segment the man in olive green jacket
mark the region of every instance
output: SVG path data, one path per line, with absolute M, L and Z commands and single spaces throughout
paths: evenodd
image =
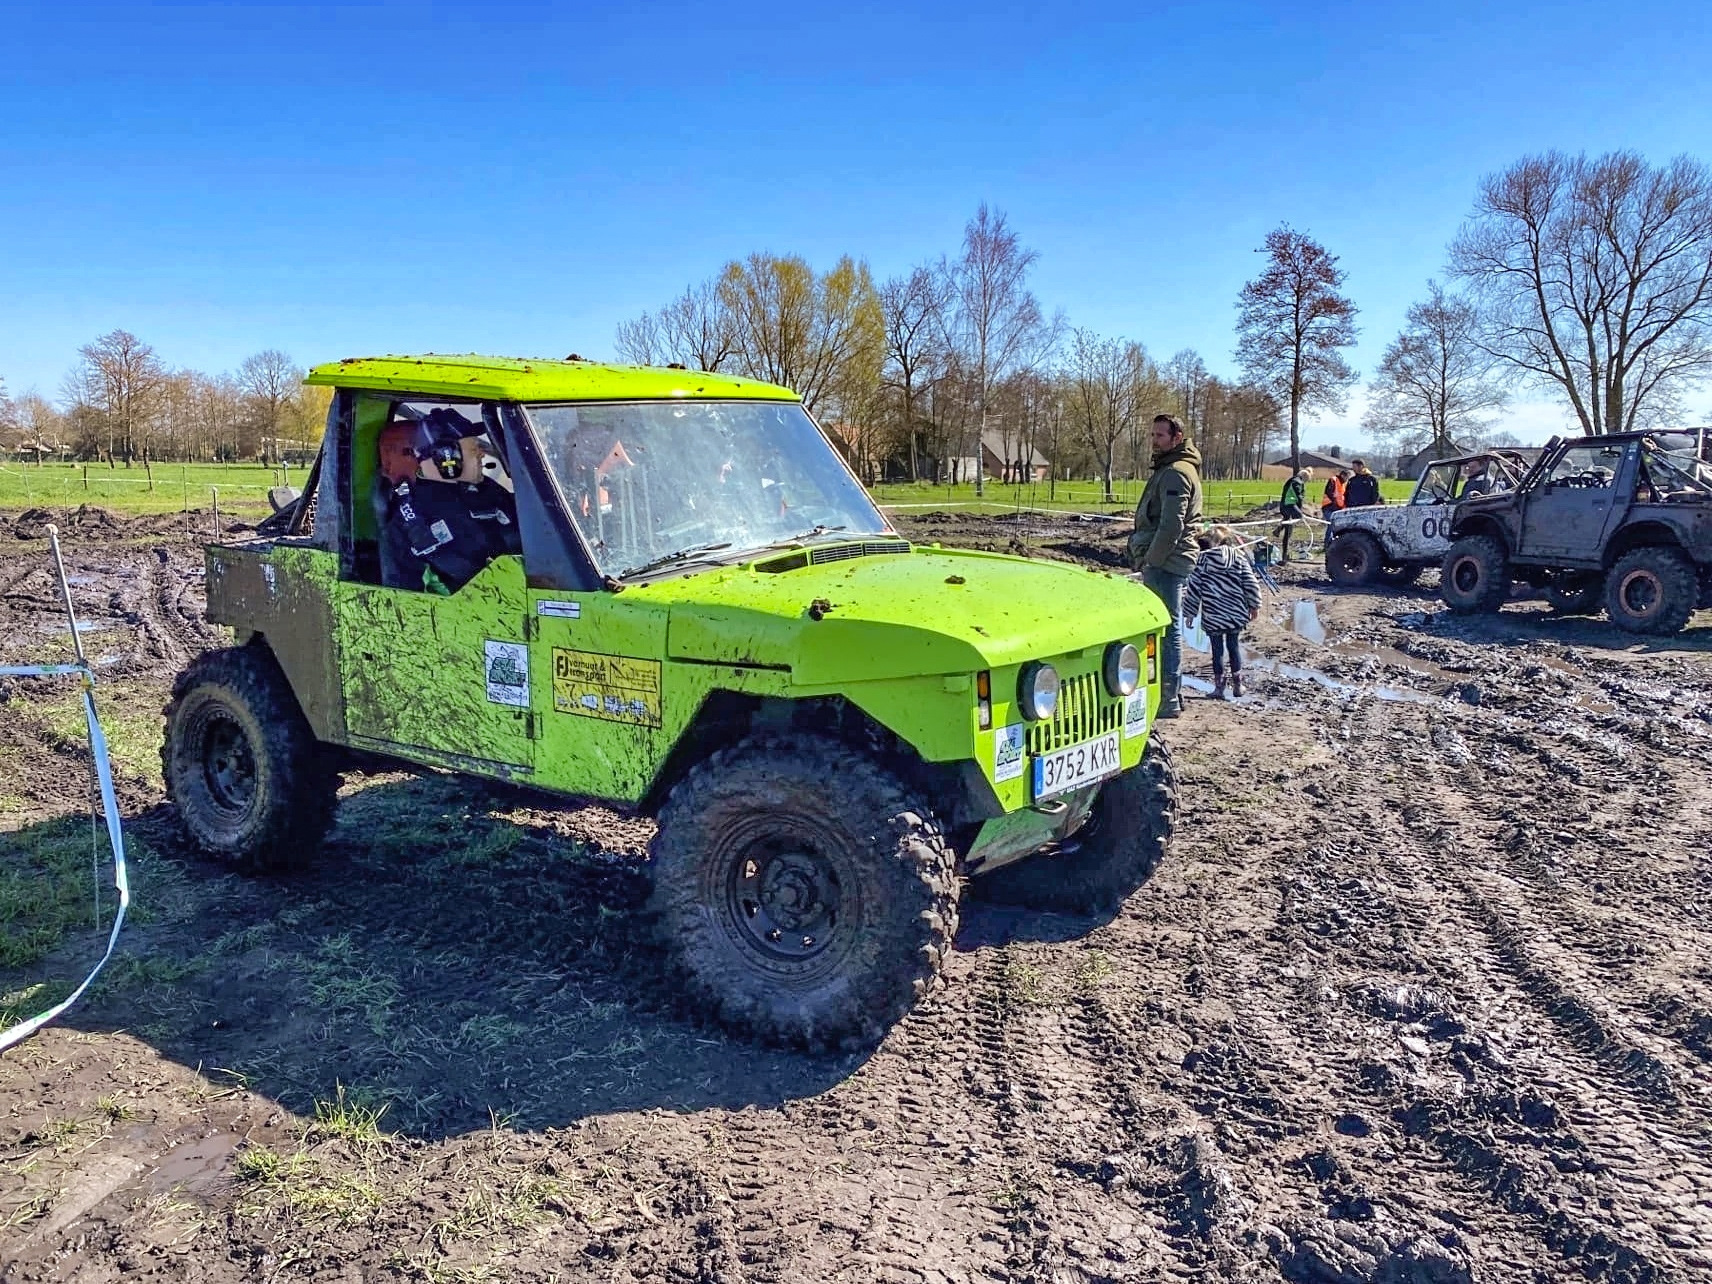
M 1153 469 L 1137 507 L 1129 548 L 1131 565 L 1142 572 L 1143 583 L 1160 597 L 1170 614 L 1161 660 L 1162 693 L 1158 717 L 1173 718 L 1180 714 L 1181 606 L 1184 585 L 1194 567 L 1197 550 L 1195 535 L 1202 518 L 1201 456 L 1175 417 L 1159 414 L 1152 423 Z

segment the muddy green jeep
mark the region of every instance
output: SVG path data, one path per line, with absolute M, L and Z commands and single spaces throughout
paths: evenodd
M 306 491 L 247 540 L 207 548 L 208 619 L 234 629 L 236 646 L 201 656 L 176 681 L 163 750 L 166 785 L 192 837 L 209 854 L 255 870 L 280 869 L 308 858 L 330 825 L 341 771 L 401 763 L 505 781 L 569 800 L 597 800 L 656 817 L 650 909 L 694 1007 L 745 1033 L 818 1047 L 873 1040 L 934 982 L 956 928 L 962 879 L 983 880 L 997 898 L 1071 912 L 1110 911 L 1154 869 L 1172 833 L 1176 787 L 1168 753 L 1148 736 L 1159 697 L 1157 654 L 1166 611 L 1150 592 L 1122 577 L 1050 562 L 908 544 L 893 531 L 791 391 L 747 380 L 675 369 L 616 368 L 587 362 L 425 357 L 353 360 L 314 369 L 308 381 L 336 389 L 323 446 Z M 455 590 L 388 569 L 389 486 L 378 464 L 384 429 L 426 420 L 445 407 L 479 427 L 487 476 L 513 494 L 517 552 L 497 556 Z

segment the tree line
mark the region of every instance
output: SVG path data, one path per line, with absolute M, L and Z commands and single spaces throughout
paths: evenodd
M 78 361 L 64 381 L 58 405 L 35 392 L 12 398 L 0 382 L 0 444 L 16 458 L 41 462 L 66 459 L 126 466 L 161 461 L 276 463 L 314 448 L 319 442 L 329 401 L 328 390 L 303 386 L 304 371 L 287 354 L 270 348 L 245 359 L 235 372 L 216 375 L 169 368 L 150 345 L 122 328 L 103 335 L 80 348 Z
M 617 353 L 624 361 L 738 373 L 794 388 L 864 477 L 960 481 L 1102 479 L 1109 495 L 1116 480 L 1149 471 L 1148 428 L 1154 413 L 1177 414 L 1200 446 L 1208 477 L 1254 477 L 1283 442 L 1299 463 L 1303 417 L 1342 410 L 1359 376 L 1343 355 L 1357 339 L 1357 311 L 1337 256 L 1304 232 L 1282 225 L 1264 238 L 1261 268 L 1236 299 L 1235 377 L 1219 378 L 1192 349 L 1159 361 L 1134 339 L 1095 333 L 1044 309 L 1029 286 L 1038 253 L 1024 245 L 1003 212 L 983 204 L 966 225 L 960 247 L 880 282 L 852 255 L 820 272 L 800 256 L 759 252 L 734 260 L 666 305 L 617 326 Z M 1712 170 L 1689 156 L 1656 166 L 1630 151 L 1597 156 L 1533 155 L 1481 180 L 1473 208 L 1447 249 L 1448 287 L 1430 279 L 1369 378 L 1363 429 L 1396 456 L 1515 442 L 1496 418 L 1518 390 L 1544 391 L 1561 401 L 1589 435 L 1644 427 L 1680 416 L 1686 398 L 1712 371 Z M 327 401 L 283 352 L 264 350 L 224 376 L 172 370 L 138 337 L 118 329 L 84 346 L 56 404 L 34 393 L 10 399 L 0 383 L 0 442 L 17 454 L 115 461 L 266 459 L 318 436 Z

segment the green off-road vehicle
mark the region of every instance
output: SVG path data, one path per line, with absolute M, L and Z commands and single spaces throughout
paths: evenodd
M 1001 898 L 1064 911 L 1110 911 L 1154 869 L 1174 827 L 1176 784 L 1167 750 L 1149 736 L 1159 699 L 1157 657 L 1166 611 L 1132 580 L 1058 563 L 910 544 L 893 531 L 791 391 L 747 380 L 675 369 L 617 368 L 588 362 L 426 357 L 351 360 L 314 369 L 308 381 L 335 389 L 324 444 L 306 491 L 246 540 L 207 548 L 208 618 L 235 630 L 235 647 L 201 656 L 176 681 L 163 750 L 166 785 L 192 837 L 210 854 L 255 870 L 302 862 L 330 827 L 340 771 L 398 762 L 506 781 L 567 799 L 597 799 L 656 817 L 650 910 L 693 1007 L 759 1038 L 822 1046 L 873 1040 L 934 982 L 956 930 L 962 879 L 983 879 Z M 450 408 L 480 428 L 492 475 L 514 494 L 521 553 L 496 557 L 453 592 L 382 582 L 386 486 L 376 479 L 382 432 Z

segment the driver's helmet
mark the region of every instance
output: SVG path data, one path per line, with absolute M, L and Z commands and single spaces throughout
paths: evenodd
M 462 473 L 464 465 L 462 439 L 481 436 L 481 427 L 450 408 L 440 406 L 416 422 L 413 441 L 413 451 L 418 461 L 431 463 L 439 477 L 447 481 L 456 481 Z

